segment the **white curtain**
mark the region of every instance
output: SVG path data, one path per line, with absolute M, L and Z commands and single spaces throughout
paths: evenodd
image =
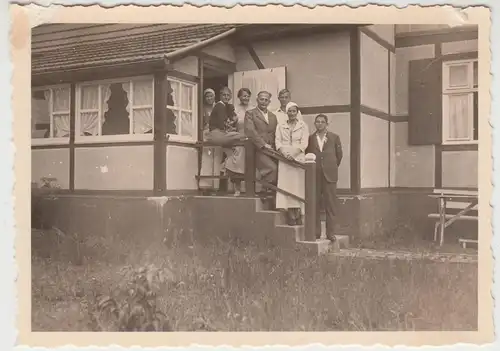
M 53 90 L 52 112 L 53 114 L 53 137 L 68 137 L 70 133 L 70 118 L 69 114 L 70 106 L 70 92 L 69 88 L 58 88 Z M 46 93 L 46 99 L 48 98 L 47 91 Z
M 462 95 L 449 95 L 449 137 L 452 139 L 467 139 L 469 136 L 469 94 L 464 94 Z
M 94 110 L 96 111 L 80 112 L 80 135 L 87 135 L 89 134 L 95 136 L 99 134 L 99 116 L 98 107 L 99 109 L 98 93 L 99 85 L 94 86 L 88 86 L 82 87 L 80 96 L 81 102 L 80 101 L 81 109 L 88 110 Z
M 185 111 L 181 112 L 181 119 L 180 117 L 181 123 L 181 135 L 191 137 L 195 137 L 195 135 L 193 125 L 193 113 L 189 112 L 183 112 Z
M 153 129 L 153 111 L 152 107 L 153 101 L 153 89 L 151 81 L 135 81 L 133 84 L 133 100 L 132 104 L 133 116 L 133 130 L 134 134 L 143 134 Z M 136 108 L 133 106 L 139 106 Z
M 70 118 L 69 114 L 65 115 L 54 115 L 53 117 L 54 129 L 54 137 L 69 137 L 70 131 Z

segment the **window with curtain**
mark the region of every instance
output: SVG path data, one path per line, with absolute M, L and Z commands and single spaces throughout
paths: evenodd
M 167 134 L 176 135 L 180 136 L 184 139 L 192 140 L 196 140 L 197 136 L 197 96 L 196 92 L 197 86 L 196 84 L 174 78 L 175 77 L 167 77 Z
M 471 60 L 449 61 L 443 63 L 443 143 L 468 143 L 478 141 L 478 60 Z
M 31 126 L 33 139 L 53 139 L 68 138 L 70 133 L 70 86 L 57 86 L 55 87 L 45 87 L 32 90 L 31 105 Z
M 76 87 L 76 135 L 80 137 L 97 136 L 128 135 L 148 134 L 153 133 L 154 117 L 154 82 L 152 77 L 137 77 L 108 81 L 83 83 Z

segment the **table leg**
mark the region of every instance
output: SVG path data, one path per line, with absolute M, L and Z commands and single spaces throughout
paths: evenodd
M 446 216 L 446 199 L 442 197 L 439 202 L 440 223 L 440 246 L 442 246 L 444 242 L 444 235 Z

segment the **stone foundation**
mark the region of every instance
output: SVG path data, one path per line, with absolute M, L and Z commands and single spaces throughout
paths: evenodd
M 182 243 L 187 245 L 193 242 L 193 217 L 194 212 L 193 199 L 188 197 L 177 197 L 155 198 L 115 196 L 42 195 L 41 195 L 32 197 L 32 228 L 39 229 L 48 229 L 56 227 L 65 233 L 73 235 L 77 233 L 80 238 L 96 236 L 104 237 L 107 241 L 123 241 L 140 246 L 145 245 Z
M 127 196 L 67 195 L 40 194 L 32 196 L 32 227 L 36 229 L 48 229 L 56 227 L 66 233 L 72 234 L 77 233 L 79 237 L 99 236 L 111 241 L 125 241 L 139 246 L 159 244 L 176 245 L 191 245 L 195 242 L 202 244 L 219 239 L 234 239 L 242 243 L 252 243 L 258 245 L 270 245 L 269 238 L 278 237 L 275 216 L 269 213 L 257 211 L 255 200 L 245 199 L 186 196 L 152 198 Z M 436 210 L 437 202 L 425 193 L 392 191 L 364 195 L 348 196 L 339 196 L 339 211 L 336 234 L 358 239 L 390 236 L 397 232 L 401 235 L 417 235 L 424 239 L 431 240 L 435 221 L 427 218 L 428 214 Z M 458 221 L 447 230 L 445 242 L 457 242 L 458 237 L 471 238 L 477 237 L 477 222 Z

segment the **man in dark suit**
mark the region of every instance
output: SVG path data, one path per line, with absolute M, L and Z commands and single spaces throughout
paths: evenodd
M 320 240 L 321 234 L 320 209 L 324 207 L 326 215 L 326 236 L 331 242 L 335 241 L 335 217 L 337 213 L 337 201 L 336 192 L 338 177 L 338 168 L 341 163 L 343 155 L 342 147 L 340 139 L 338 135 L 327 130 L 328 124 L 328 117 L 322 113 L 315 117 L 315 124 L 316 130 L 309 138 L 308 148 L 306 149 L 306 153 L 312 153 L 316 155 L 316 169 L 317 207 L 316 230 L 316 238 Z
M 246 112 L 244 120 L 244 125 L 245 135 L 253 141 L 257 148 L 271 150 L 275 150 L 275 136 L 277 124 L 277 116 L 267 109 L 272 97 L 271 93 L 264 91 L 260 91 L 257 96 L 257 107 Z M 261 176 L 261 179 L 276 186 L 277 178 L 277 164 L 272 158 L 260 152 L 256 152 L 256 166 Z

